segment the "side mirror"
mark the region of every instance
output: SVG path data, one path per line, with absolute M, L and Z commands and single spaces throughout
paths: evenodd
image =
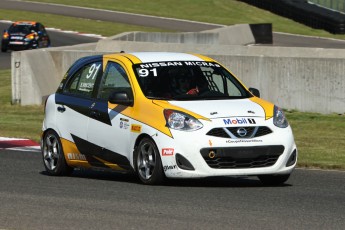
M 260 97 L 260 93 L 258 89 L 254 88 L 249 88 L 249 90 L 254 96 L 259 97 Z
M 128 93 L 124 91 L 119 91 L 121 92 L 112 92 L 109 97 L 108 100 L 110 103 L 114 104 L 118 104 L 128 106 L 132 106 L 134 102 L 133 97 L 128 94 Z

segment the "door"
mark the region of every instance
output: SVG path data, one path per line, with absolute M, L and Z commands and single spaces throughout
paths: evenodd
M 129 169 L 130 165 L 128 159 L 129 152 L 128 151 L 129 147 L 130 125 L 131 119 L 121 114 L 121 110 L 128 109 L 128 106 L 119 105 L 114 109 L 108 109 L 108 98 L 111 93 L 117 91 L 125 91 L 132 95 L 132 89 L 125 69 L 118 63 L 110 61 L 107 64 L 106 69 L 103 75 L 97 94 L 97 98 L 92 107 L 91 112 L 94 116 L 90 118 L 88 129 L 88 141 L 94 143 L 100 148 L 101 152 L 99 156 L 100 160 L 104 162 L 104 167 L 121 167 L 118 169 Z
M 101 58 L 98 60 L 91 61 L 84 64 L 74 73 L 69 77 L 63 92 L 56 94 L 56 111 L 57 109 L 56 122 L 58 125 L 61 137 L 65 140 L 76 144 L 78 148 L 88 149 L 83 146 L 83 141 L 87 141 L 87 130 L 90 114 L 90 110 L 94 102 L 93 96 L 97 77 L 102 75 L 102 65 Z

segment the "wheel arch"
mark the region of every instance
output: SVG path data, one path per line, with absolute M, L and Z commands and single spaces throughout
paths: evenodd
M 147 133 L 143 133 L 139 135 L 136 139 L 134 143 L 132 152 L 130 156 L 131 157 L 130 162 L 131 165 L 135 172 L 134 162 L 134 158 L 135 152 L 137 149 L 141 140 L 146 137 L 149 138 L 155 143 L 155 144 L 157 148 L 157 145 L 153 138 L 149 135 Z

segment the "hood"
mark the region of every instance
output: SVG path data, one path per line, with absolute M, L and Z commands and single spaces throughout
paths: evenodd
M 268 119 L 268 116 L 273 113 L 273 104 L 266 102 L 262 100 L 257 100 L 245 99 L 237 99 L 235 100 L 227 100 L 205 101 L 169 101 L 170 104 L 177 106 L 184 109 L 184 110 L 193 112 L 202 116 L 210 119 L 230 117 L 262 117 Z

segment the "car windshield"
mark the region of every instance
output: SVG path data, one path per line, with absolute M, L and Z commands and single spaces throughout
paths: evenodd
M 31 32 L 32 29 L 33 31 L 33 29 L 32 25 L 23 25 L 20 24 L 16 25 L 12 25 L 9 29 L 9 33 L 23 33 L 27 34 Z
M 252 96 L 233 75 L 220 65 L 214 62 L 196 61 L 174 61 L 172 62 L 156 62 L 137 64 L 133 66 L 135 72 L 140 85 L 145 96 L 152 99 L 173 100 L 217 100 L 232 99 L 247 98 Z

